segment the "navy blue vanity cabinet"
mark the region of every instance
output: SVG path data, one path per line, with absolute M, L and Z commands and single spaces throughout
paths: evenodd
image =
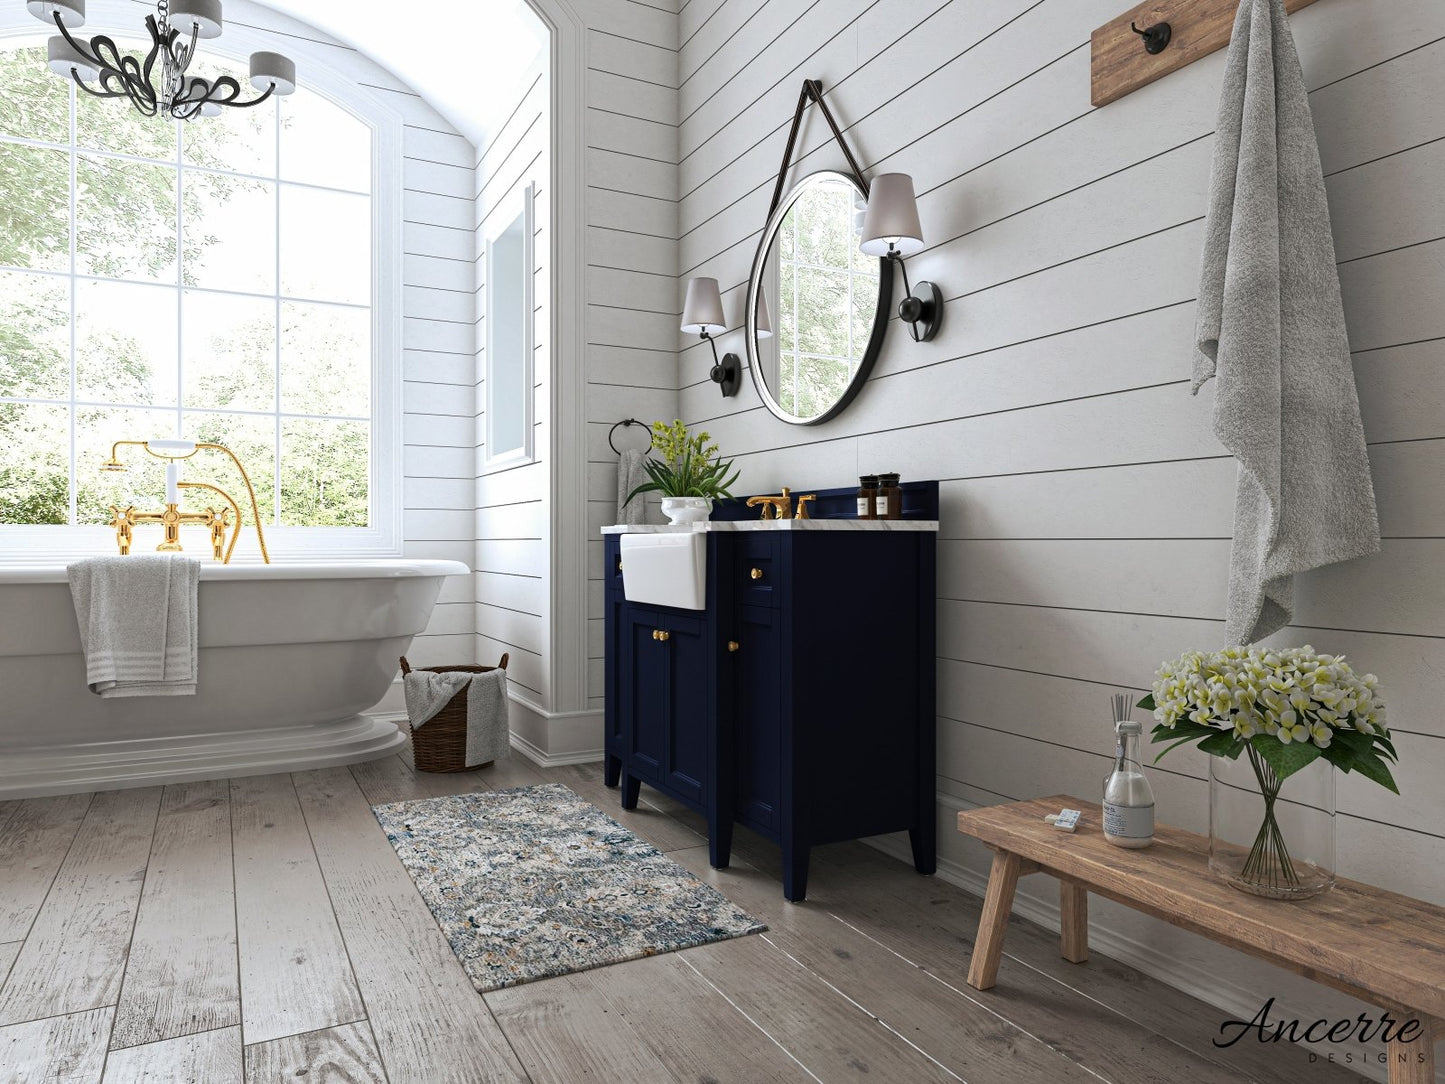
M 626 771 L 628 787 L 623 796 L 624 808 L 636 808 L 638 782 L 647 782 L 696 807 L 703 807 L 708 796 L 707 777 L 710 758 L 710 656 L 712 631 L 701 615 L 659 607 L 627 605 L 622 612 L 621 662 L 624 679 L 619 690 L 620 728 L 627 748 Z
M 787 899 L 805 898 L 810 851 L 823 844 L 907 830 L 919 873 L 935 870 L 935 532 L 931 530 L 811 530 L 807 528 L 709 531 L 707 607 L 700 612 L 627 603 L 620 575 L 609 574 L 607 603 L 606 783 L 623 786 L 622 805 L 634 809 L 643 782 L 707 815 L 712 865 L 727 866 L 734 819 L 780 845 Z M 905 516 L 937 520 L 937 483 L 905 486 Z M 819 511 L 851 519 L 853 490 L 819 493 Z M 713 518 L 753 518 L 757 512 L 722 501 Z M 616 569 L 620 548 L 618 535 L 606 536 L 607 568 Z
M 725 771 L 731 788 L 731 741 L 718 741 L 718 719 L 731 717 L 731 689 L 719 690 L 718 627 L 710 615 L 716 612 L 717 584 L 709 586 L 707 611 L 692 611 L 627 602 L 617 570 L 621 559 L 618 536 L 606 537 L 606 567 L 613 571 L 607 581 L 605 745 L 605 783 L 622 788 L 621 807 L 635 810 L 642 782 L 707 816 L 713 865 L 726 866 L 732 819 L 732 793 L 721 794 L 720 772 Z
M 812 847 L 907 829 L 919 873 L 935 870 L 935 534 L 930 531 L 797 531 L 722 535 L 735 540 L 732 580 L 735 600 L 728 634 L 738 647 L 734 650 L 737 819 L 781 845 L 786 898 L 804 899 Z

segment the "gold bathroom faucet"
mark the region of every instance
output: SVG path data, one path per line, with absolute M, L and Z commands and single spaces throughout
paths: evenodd
M 229 508 L 218 512 L 210 507 L 201 513 L 180 512 L 176 504 L 167 504 L 163 512 L 137 512 L 132 505 L 123 510 L 116 506 L 111 506 L 113 518 L 110 524 L 116 531 L 119 551 L 122 556 L 129 555 L 133 541 L 133 530 L 136 525 L 158 523 L 164 527 L 164 539 L 156 548 L 158 552 L 181 552 L 180 527 L 185 524 L 205 525 L 210 530 L 214 559 L 225 562 L 229 560 L 229 553 L 223 554 L 227 529 L 232 526 Z M 239 515 L 234 527 L 231 549 L 235 544 L 235 536 L 239 535 Z M 178 486 L 189 486 L 194 484 L 181 482 Z
M 784 486 L 780 495 L 763 495 L 747 498 L 746 507 L 762 506 L 761 518 L 765 520 L 794 518 L 801 519 L 811 518 L 808 513 L 807 502 L 817 501 L 817 494 L 806 494 L 796 498 L 796 515 L 794 515 L 794 499 L 790 487 Z
M 180 527 L 187 524 L 205 525 L 210 531 L 214 558 L 223 563 L 230 562 L 240 535 L 243 517 L 238 502 L 227 492 L 215 485 L 203 482 L 176 481 L 177 489 L 204 489 L 219 495 L 230 507 L 219 512 L 209 506 L 205 512 L 189 513 L 180 511 L 176 503 L 167 503 L 162 512 L 137 512 L 133 506 L 126 507 L 110 506 L 113 516 L 110 526 L 115 529 L 120 555 L 129 555 L 133 543 L 135 526 L 143 524 L 161 524 L 164 529 L 164 540 L 157 547 L 157 552 L 181 552 Z M 239 458 L 226 446 L 212 442 L 162 441 L 153 442 L 162 450 L 157 451 L 149 441 L 122 440 L 113 443 L 110 458 L 103 463 L 101 469 L 110 472 L 122 472 L 128 469 L 117 457 L 120 446 L 139 446 L 155 458 L 171 462 L 190 458 L 203 449 L 219 451 L 228 456 L 241 476 L 249 497 L 262 558 L 269 565 L 270 560 L 253 485 Z M 228 527 L 231 531 L 229 545 L 224 542 Z

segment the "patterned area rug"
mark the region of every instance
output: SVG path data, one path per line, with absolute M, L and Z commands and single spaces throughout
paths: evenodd
M 759 932 L 766 928 L 692 874 L 559 783 L 386 804 L 372 809 L 473 983 L 480 992 Z

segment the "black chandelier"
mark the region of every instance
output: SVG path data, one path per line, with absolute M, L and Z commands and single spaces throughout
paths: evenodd
M 47 41 L 49 69 L 73 81 L 82 91 L 99 98 L 127 98 L 135 109 L 146 116 L 164 115 L 179 120 L 221 114 L 223 107 L 251 108 L 268 100 L 273 95 L 288 95 L 296 89 L 295 62 L 275 52 L 255 52 L 250 55 L 250 84 L 260 95 L 242 102 L 242 84 L 227 74 L 213 80 L 187 75 L 199 39 L 218 37 L 222 30 L 222 0 L 159 0 L 156 14 L 145 18 L 153 45 L 144 59 L 122 52 L 111 37 L 99 34 L 85 44 L 72 35 L 70 28 L 84 25 L 86 0 L 27 0 L 27 9 L 40 20 L 54 23 L 61 33 Z

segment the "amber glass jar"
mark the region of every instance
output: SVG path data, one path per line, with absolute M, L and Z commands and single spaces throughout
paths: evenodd
M 902 497 L 899 473 L 880 474 L 875 501 L 876 518 L 893 520 L 901 519 L 902 509 Z
M 876 514 L 876 501 L 879 481 L 878 476 L 861 476 L 859 488 L 857 494 L 857 518 L 864 519 L 873 519 L 878 518 Z

